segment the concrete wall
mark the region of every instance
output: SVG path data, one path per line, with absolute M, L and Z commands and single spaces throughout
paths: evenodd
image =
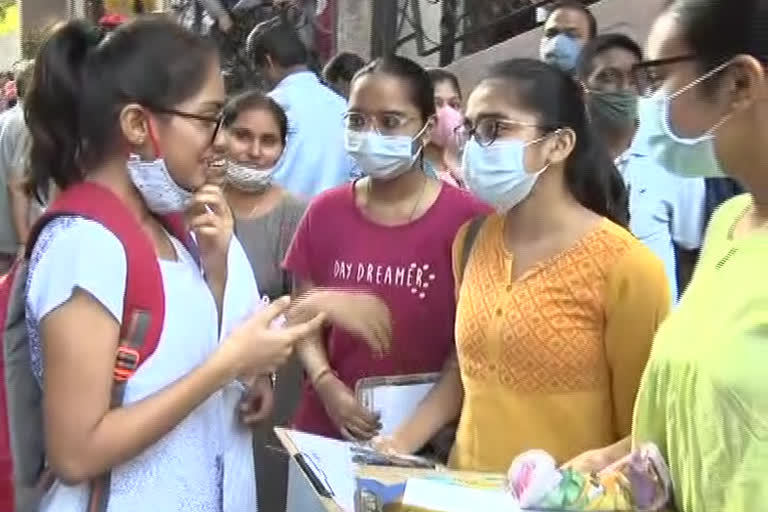
M 477 53 L 460 59 L 447 67 L 458 76 L 465 95 L 477 84 L 491 64 L 504 60 L 517 57 L 527 57 L 538 58 L 538 50 L 541 37 L 541 29 L 536 29 Z M 639 42 L 644 43 L 653 20 L 663 6 L 664 0 L 604 0 L 590 7 L 598 20 L 600 32 L 623 32 L 633 37 Z
M 338 0 L 337 7 L 337 16 L 336 47 L 338 51 L 346 51 L 353 52 L 367 59 L 371 53 L 371 29 L 373 14 L 373 0 Z
M 13 63 L 20 59 L 20 38 L 18 32 L 12 32 L 0 36 L 0 70 L 10 70 Z
M 41 35 L 47 27 L 56 22 L 67 18 L 69 12 L 70 4 L 69 0 L 20 0 L 20 5 L 22 40 L 22 51 L 27 51 L 25 47 L 26 41 L 33 40 L 39 40 Z

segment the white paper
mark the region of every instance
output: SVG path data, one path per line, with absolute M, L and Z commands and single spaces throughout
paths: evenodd
M 355 472 L 349 443 L 316 435 L 291 430 L 287 433 L 298 451 L 311 460 L 307 461 L 310 470 L 314 470 L 317 477 L 324 485 L 328 486 L 333 494 L 333 500 L 346 512 L 354 512 L 354 499 L 356 487 Z M 316 469 L 319 469 L 320 475 Z
M 455 485 L 439 481 L 434 481 L 426 479 L 408 479 L 403 499 L 403 505 L 416 507 L 443 512 L 462 512 L 473 511 L 496 512 L 519 512 L 520 510 L 514 499 L 505 492 L 500 490 L 488 490 Z
M 403 422 L 409 419 L 434 385 L 434 382 L 404 385 L 388 385 L 378 386 L 365 390 L 362 397 L 363 405 L 373 412 L 379 413 L 382 426 L 380 434 L 385 436 L 393 434 Z

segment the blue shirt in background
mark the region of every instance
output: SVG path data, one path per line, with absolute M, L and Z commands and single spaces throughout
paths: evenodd
M 649 150 L 636 140 L 628 150 L 615 161 L 629 191 L 630 231 L 663 261 L 669 282 L 672 299 L 677 302 L 678 295 L 677 268 L 675 245 L 687 250 L 698 249 L 701 243 L 705 224 L 705 187 L 703 178 L 687 178 L 672 174 L 658 164 L 651 156 Z
M 355 164 L 344 148 L 344 115 L 346 111 L 346 103 L 341 97 L 321 83 L 315 74 L 309 71 L 301 71 L 285 77 L 269 95 L 285 109 L 288 120 L 288 136 L 285 152 L 273 178 L 292 193 L 300 197 L 311 198 L 326 190 L 348 182 L 354 174 Z

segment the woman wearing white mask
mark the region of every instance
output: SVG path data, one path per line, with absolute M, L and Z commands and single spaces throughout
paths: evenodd
M 454 186 L 459 186 L 461 182 L 459 170 L 460 166 L 456 136 L 455 132 L 463 122 L 462 107 L 462 96 L 457 76 L 441 68 L 432 68 L 427 70 L 433 84 L 435 91 L 436 121 L 429 144 L 425 146 L 425 152 L 426 164 L 432 167 L 440 179 Z
M 291 278 L 281 265 L 307 204 L 273 182 L 272 177 L 283 153 L 287 137 L 288 123 L 284 110 L 271 98 L 258 91 L 247 91 L 228 101 L 223 112 L 223 127 L 227 135 L 228 162 L 224 176 L 224 195 L 234 215 L 235 230 L 253 270 L 261 294 L 272 300 L 291 293 Z M 301 367 L 296 358 L 292 358 L 277 371 L 274 393 L 269 379 L 261 379 L 254 385 L 261 388 L 259 394 L 261 399 L 243 419 L 254 426 L 257 477 L 259 504 L 264 510 L 283 510 L 285 505 L 287 458 L 265 447 L 269 444 L 277 444 L 272 432 L 274 425 L 286 425 L 293 413 L 300 393 Z
M 60 216 L 45 225 L 31 252 L 26 293 L 26 315 L 33 372 L 42 386 L 46 460 L 57 480 L 47 492 L 39 511 L 84 511 L 91 495 L 89 482 L 111 472 L 103 502 L 88 509 L 121 512 L 145 509 L 148 504 L 166 512 L 255 510 L 256 497 L 249 434 L 236 423 L 234 410 L 244 391 L 236 379 L 266 375 L 285 360 L 297 340 L 320 327 L 322 319 L 294 329 L 269 329 L 270 321 L 288 306 L 285 299 L 248 318 L 258 291 L 245 255 L 233 233 L 231 213 L 218 187 L 206 182 L 211 166 L 221 159 L 220 111 L 225 99 L 217 51 L 209 42 L 160 17 L 127 22 L 103 40 L 100 31 L 81 19 L 58 26 L 42 46 L 36 58 L 33 85 L 25 106 L 31 141 L 29 164 L 32 190 L 42 193 L 52 179 L 64 195 L 69 190 L 99 189 L 125 212 L 121 218 L 132 218 L 155 254 L 162 282 L 164 316 L 157 349 L 126 383 L 123 405 L 110 407 L 120 334 L 129 268 L 124 242 L 99 222 L 80 216 Z M 158 220 L 164 214 L 185 214 L 196 243 L 184 244 Z
M 224 128 L 227 134 L 228 160 L 224 184 L 225 196 L 235 216 L 235 229 L 250 261 L 261 293 L 273 300 L 291 292 L 290 278 L 281 266 L 294 233 L 306 207 L 305 203 L 274 182 L 272 177 L 280 162 L 285 146 L 288 130 L 288 123 L 284 110 L 271 98 L 258 91 L 248 91 L 234 98 L 226 105 L 223 114 Z
M 564 73 L 544 63 L 531 60 L 511 60 L 495 66 L 468 99 L 463 166 L 467 184 L 476 195 L 496 207 L 498 213 L 487 218 L 475 235 L 465 270 L 460 265 L 469 227 L 460 229 L 453 247 L 458 298 L 456 330 L 458 365 L 449 368 L 413 417 L 381 446 L 407 453 L 417 451 L 442 425 L 461 418 L 450 463 L 454 468 L 505 472 L 515 456 L 529 449 L 544 449 L 562 463 L 589 447 L 599 447 L 623 438 L 629 433 L 634 399 L 654 333 L 671 304 L 663 264 L 627 231 L 626 193 L 619 173 L 590 132 L 580 87 Z
M 711 220 L 695 275 L 679 306 L 659 330 L 637 400 L 632 442 L 656 442 L 666 459 L 671 472 L 676 509 L 682 512 L 730 512 L 765 509 L 768 498 L 768 382 L 765 371 L 768 360 L 768 289 L 762 279 L 768 254 L 768 223 L 766 170 L 768 166 L 768 38 L 768 0 L 744 0 L 736 7 L 727 0 L 682 0 L 674 2 L 655 22 L 648 41 L 648 60 L 636 68 L 642 95 L 640 133 L 646 137 L 654 155 L 668 168 L 698 176 L 722 175 L 724 169 L 750 192 L 723 204 Z M 628 441 L 623 452 L 614 447 L 587 453 L 573 464 L 598 469 L 627 452 Z
M 285 264 L 298 280 L 297 294 L 317 286 L 340 290 L 335 300 L 327 302 L 331 318 L 337 310 L 340 321 L 326 335 L 302 346 L 299 353 L 308 375 L 295 423 L 298 428 L 319 434 L 362 439 L 372 438 L 379 429 L 377 418 L 356 401 L 353 389 L 359 378 L 438 371 L 454 349 L 453 324 L 455 309 L 451 263 L 451 244 L 459 226 L 487 208 L 465 192 L 426 175 L 422 166 L 423 149 L 431 134 L 435 114 L 434 91 L 427 71 L 408 59 L 394 56 L 376 60 L 358 72 L 352 83 L 347 120 L 346 147 L 367 177 L 327 192 L 313 200 L 298 229 Z M 377 360 L 360 348 L 359 339 L 370 331 L 392 339 L 391 352 Z M 366 324 L 361 319 L 372 318 L 370 301 L 359 298 L 359 291 L 373 292 L 384 301 L 392 317 L 384 325 Z

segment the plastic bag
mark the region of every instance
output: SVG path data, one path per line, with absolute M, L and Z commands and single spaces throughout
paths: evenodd
M 558 468 L 550 455 L 541 451 L 527 452 L 516 458 L 508 472 L 508 489 L 521 509 L 571 511 L 634 511 L 647 512 L 662 510 L 669 501 L 671 484 L 668 469 L 657 447 L 651 443 L 643 445 L 601 473 L 590 473 Z

